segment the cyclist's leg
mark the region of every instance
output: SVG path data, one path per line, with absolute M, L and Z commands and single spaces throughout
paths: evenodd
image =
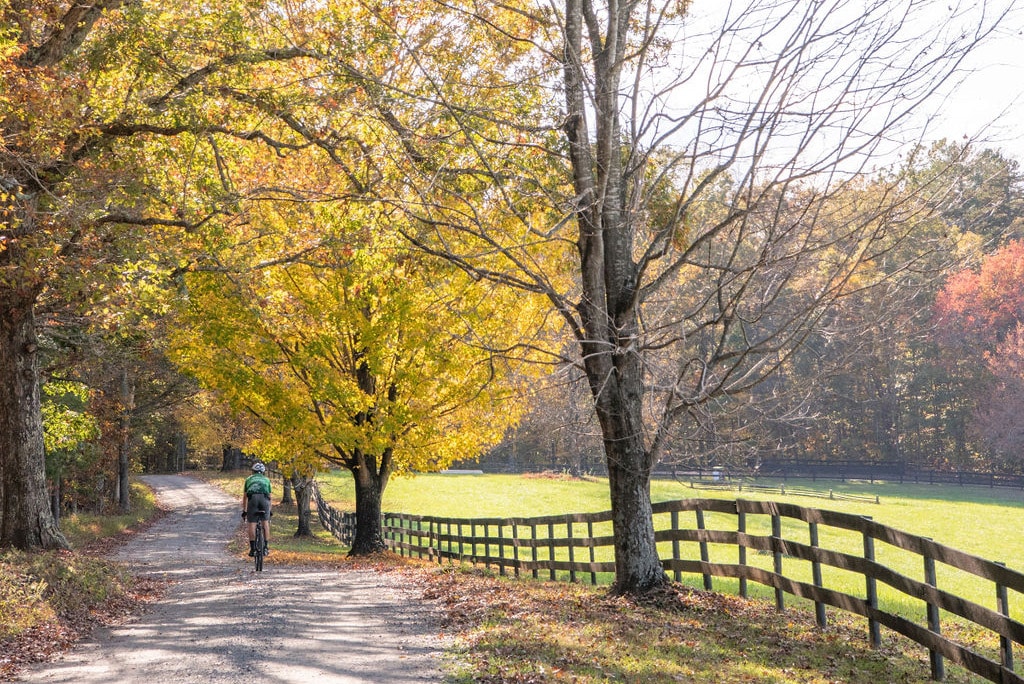
M 247 529 L 249 544 L 249 557 L 254 556 L 256 544 L 255 540 L 256 536 L 256 516 L 260 509 L 257 501 L 258 497 L 250 496 L 247 503 Z
M 251 557 L 255 555 L 256 541 L 256 523 L 250 522 L 247 526 L 248 537 L 249 545 L 249 556 Z

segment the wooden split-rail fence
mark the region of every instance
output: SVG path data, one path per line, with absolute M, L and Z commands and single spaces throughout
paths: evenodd
M 1024 624 L 1011 617 L 1011 597 L 1018 606 L 1024 591 L 1024 574 L 1008 567 L 878 523 L 868 517 L 766 501 L 702 499 L 689 499 L 656 503 L 653 507 L 657 540 L 664 568 L 677 582 L 685 575 L 701 575 L 705 590 L 714 590 L 713 578 L 732 578 L 742 596 L 748 596 L 748 581 L 773 589 L 776 607 L 783 611 L 787 594 L 813 601 L 817 625 L 826 627 L 826 605 L 867 618 L 869 643 L 876 648 L 881 642 L 882 625 L 924 646 L 929 652 L 932 679 L 943 680 L 946 659 L 992 682 L 1024 684 L 1024 677 L 1015 670 L 1014 650 L 1024 643 Z M 519 518 L 458 519 L 390 513 L 382 515 L 385 544 L 396 553 L 444 562 L 467 562 L 495 568 L 503 574 L 555 580 L 611 582 L 615 569 L 610 512 Z M 943 622 L 949 623 L 952 614 L 986 634 L 991 646 L 988 650 L 962 644 L 943 634 Z M 337 513 L 314 491 L 322 524 L 343 541 L 352 541 L 355 515 Z M 962 575 L 988 589 L 988 607 L 941 587 Z M 851 572 L 864 592 L 848 593 Z M 880 604 L 879 582 L 888 588 L 885 601 Z

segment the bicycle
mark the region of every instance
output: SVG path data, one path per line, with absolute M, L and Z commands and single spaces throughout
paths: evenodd
M 263 521 L 267 518 L 264 511 L 257 511 L 250 522 L 255 522 L 255 548 L 253 556 L 254 557 L 255 571 L 262 572 L 264 563 L 266 541 L 264 535 Z

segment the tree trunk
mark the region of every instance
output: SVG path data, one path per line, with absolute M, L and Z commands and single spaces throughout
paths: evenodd
M 305 537 L 312 536 L 311 521 L 311 507 L 312 483 L 311 478 L 303 478 L 293 475 L 291 480 L 295 493 L 295 498 L 298 517 L 298 525 L 294 537 Z M 287 479 L 285 481 L 285 488 L 289 487 L 289 483 Z
M 587 353 L 585 364 L 595 399 L 598 417 L 601 425 L 608 472 L 613 523 L 616 575 L 613 591 L 620 594 L 640 595 L 668 581 L 657 551 L 650 494 L 650 474 L 653 462 L 643 443 L 642 418 L 642 370 L 638 357 L 627 352 L 613 354 Z
M 221 471 L 231 471 L 243 468 L 243 454 L 240 448 L 225 443 L 222 450 L 222 462 Z
M 355 484 L 356 506 L 356 534 L 349 553 L 350 556 L 367 555 L 385 550 L 381 522 L 383 492 L 391 469 L 385 467 L 378 473 L 374 459 L 368 457 L 356 458 L 357 466 L 351 469 Z M 390 463 L 389 457 L 385 456 L 384 463 Z
M 569 1 L 566 14 L 565 71 L 567 117 L 564 124 L 579 209 L 577 216 L 582 293 L 578 309 L 584 335 L 580 341 L 585 370 L 601 427 L 610 486 L 616 568 L 615 593 L 640 595 L 667 581 L 656 549 L 649 486 L 652 457 L 645 447 L 642 411 L 644 391 L 642 362 L 635 347 L 639 334 L 636 294 L 638 275 L 633 258 L 631 218 L 623 209 L 624 174 L 622 164 L 618 97 L 622 44 L 610 38 L 618 32 L 625 35 L 628 12 L 610 17 L 609 38 L 618 53 L 594 55 L 594 79 L 589 86 L 585 68 L 583 5 L 577 0 Z M 585 94 L 593 86 L 596 137 L 591 138 Z
M 295 503 L 293 496 L 293 487 L 291 478 L 284 478 L 282 494 L 281 505 L 291 505 Z M 296 476 L 292 475 L 294 479 Z
M 177 437 L 175 447 L 175 461 L 171 472 L 182 472 L 184 471 L 188 448 L 187 443 L 187 437 L 183 434 L 179 434 Z
M 0 516 L 0 546 L 12 546 L 23 549 L 46 548 L 68 548 L 68 544 L 58 528 L 50 508 L 50 500 L 45 481 L 45 456 L 36 353 L 37 343 L 34 326 L 34 291 L 28 294 L 4 287 L 0 292 L 0 474 L 2 509 Z
M 126 367 L 122 371 L 121 384 L 121 412 L 120 427 L 121 433 L 118 448 L 118 505 L 121 513 L 130 513 L 130 489 L 129 478 L 130 470 L 129 457 L 131 417 L 134 406 L 134 387 Z
M 584 33 L 595 28 L 583 21 L 584 9 L 580 0 L 566 2 L 564 60 L 566 115 L 563 129 L 567 139 L 577 201 L 578 244 L 582 293 L 578 308 L 583 335 L 580 341 L 585 369 L 601 427 L 610 486 L 616 568 L 615 593 L 639 595 L 667 581 L 657 553 L 649 489 L 651 458 L 643 443 L 643 371 L 636 347 L 639 329 L 636 305 L 637 267 L 633 260 L 632 228 L 629 213 L 623 210 L 624 174 L 622 160 L 619 100 L 622 56 L 630 11 L 625 5 L 609 17 L 606 40 L 615 49 L 592 55 L 593 78 L 585 72 Z M 588 123 L 587 91 L 593 94 L 594 138 Z
M 609 479 L 612 504 L 616 574 L 613 592 L 623 594 L 641 594 L 666 583 L 668 579 L 662 567 L 656 546 L 649 486 L 649 470 L 627 465 L 636 460 L 631 454 L 612 455 L 614 450 L 607 446 Z

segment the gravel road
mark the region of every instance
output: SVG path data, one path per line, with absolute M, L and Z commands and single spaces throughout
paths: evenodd
M 96 631 L 92 638 L 54 662 L 27 669 L 19 681 L 80 684 L 198 682 L 206 684 L 293 683 L 334 684 L 364 682 L 391 684 L 443 681 L 440 664 L 444 644 L 433 612 L 408 588 L 401 586 L 402 573 L 274 566 L 272 553 L 262 573 L 254 573 L 252 563 L 229 554 L 225 547 L 239 526 L 239 500 L 198 479 L 174 475 L 144 477 L 173 512 L 120 550 L 118 558 L 132 565 L 136 573 L 165 577 L 173 581 L 165 597 L 128 625 Z

